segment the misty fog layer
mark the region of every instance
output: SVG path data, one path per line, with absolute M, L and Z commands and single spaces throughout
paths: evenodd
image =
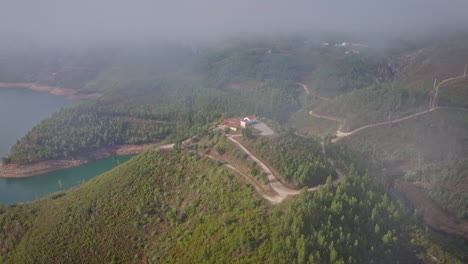
M 468 24 L 468 1 L 458 0 L 445 1 L 439 0 L 398 0 L 394 1 L 366 0 L 347 1 L 343 0 L 329 1 L 316 1 L 294 0 L 290 1 L 270 0 L 249 1 L 245 0 L 228 1 L 216 0 L 200 0 L 196 1 L 182 0 L 171 1 L 165 0 L 141 0 L 137 1 L 105 0 L 96 1 L 86 0 L 75 1 L 45 0 L 41 1 L 25 0 L 2 0 L 0 10 L 0 32 L 3 40 L 11 38 L 44 42 L 74 43 L 96 41 L 119 41 L 154 38 L 218 38 L 234 34 L 251 34 L 344 32 L 366 34 L 376 34 L 381 33 L 397 35 L 402 34 L 423 34 L 427 32 L 441 32 L 446 30 L 464 29 Z

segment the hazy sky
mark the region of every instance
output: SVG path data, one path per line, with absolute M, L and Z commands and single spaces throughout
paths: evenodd
M 158 37 L 220 37 L 236 33 L 263 33 L 290 32 L 345 31 L 373 34 L 377 32 L 396 33 L 439 31 L 457 27 L 464 28 L 468 27 L 468 0 L 330 0 L 326 1 L 302 0 L 175 0 L 35 0 L 0 0 L 0 35 L 2 39 L 15 37 L 68 42 L 72 41 L 111 40 Z

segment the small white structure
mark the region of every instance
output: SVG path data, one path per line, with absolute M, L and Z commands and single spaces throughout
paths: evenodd
M 245 128 L 249 125 L 253 124 L 257 122 L 256 116 L 255 115 L 252 115 L 245 117 L 242 119 L 233 118 L 229 118 L 221 122 L 221 126 L 228 127 L 232 130 L 237 131 L 238 128 L 240 127 Z
M 243 117 L 245 118 L 240 121 L 240 126 L 244 128 L 248 126 L 249 125 L 253 124 L 257 122 L 256 116 L 254 115 L 249 115 L 251 116 Z
M 247 121 L 246 120 L 242 120 L 240 121 L 240 125 L 242 128 L 246 128 L 247 126 Z

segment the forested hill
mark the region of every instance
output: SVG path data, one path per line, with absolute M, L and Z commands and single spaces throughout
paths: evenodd
M 0 76 L 9 82 L 31 82 L 69 86 L 85 91 L 99 91 L 102 96 L 59 111 L 35 126 L 15 144 L 4 161 L 22 164 L 43 160 L 70 159 L 96 149 L 115 145 L 160 142 L 175 143 L 175 150 L 150 149 L 117 168 L 71 190 L 56 193 L 29 203 L 22 203 L 0 208 L 0 262 L 11 263 L 233 263 L 467 263 L 466 240 L 432 231 L 425 223 L 463 223 L 449 212 L 465 219 L 467 134 L 466 83 L 459 68 L 466 54 L 465 40 L 459 38 L 441 43 L 436 41 L 386 50 L 363 43 L 301 37 L 285 37 L 272 39 L 234 40 L 194 48 L 187 45 L 168 47 L 151 46 L 116 49 L 93 49 L 82 55 L 59 56 L 41 53 L 36 62 L 33 56 L 20 57 L 13 66 L 24 71 L 0 70 Z M 256 162 L 227 138 L 235 135 L 238 140 L 281 178 L 283 185 L 311 188 L 296 196 L 282 197 L 282 203 L 273 205 L 261 197 L 269 191 L 266 172 L 259 172 Z M 214 128 L 224 118 L 241 117 L 253 114 L 275 129 L 276 134 L 271 136 L 248 135 L 259 131 L 249 129 L 238 132 Z M 397 186 L 412 186 L 423 199 L 415 201 Z M 436 207 L 442 216 L 426 214 L 427 203 Z M 333 185 L 339 170 L 344 171 L 340 181 Z M 439 85 L 442 78 L 461 77 Z M 187 142 L 193 144 L 193 150 L 181 147 Z M 447 71 L 429 65 L 447 66 Z M 49 65 L 40 71 L 38 65 Z M 346 133 L 360 127 L 356 133 Z M 451 52 L 459 55 L 443 56 Z
M 117 168 L 94 179 L 74 190 L 55 193 L 45 198 L 26 204 L 19 204 L 0 209 L 0 262 L 5 263 L 66 263 L 70 262 L 87 263 L 193 263 L 197 262 L 218 263 L 388 263 L 415 261 L 419 258 L 429 261 L 432 256 L 449 263 L 461 263 L 454 253 L 450 253 L 434 241 L 434 237 L 420 228 L 417 219 L 392 200 L 365 177 L 349 170 L 346 180 L 338 186 L 333 186 L 330 181 L 325 188 L 313 193 L 302 193 L 298 198 L 273 209 L 255 193 L 250 186 L 243 183 L 231 172 L 210 160 L 185 151 L 147 151 Z
M 311 75 L 321 83 L 311 88 L 316 92 L 327 94 L 341 93 L 374 83 L 378 78 L 378 70 L 384 63 L 383 57 L 369 50 L 362 50 L 362 54 L 346 55 L 344 47 L 326 48 L 315 42 L 310 42 L 305 38 L 275 38 L 271 39 L 246 40 L 218 43 L 214 45 L 202 45 L 195 50 L 187 45 L 147 45 L 103 48 L 98 47 L 69 55 L 58 52 L 40 52 L 32 56 L 27 56 L 9 65 L 8 57 L 0 63 L 0 79 L 11 82 L 35 82 L 74 88 L 87 92 L 100 92 L 105 94 L 100 98 L 59 112 L 34 128 L 14 146 L 9 156 L 11 161 L 21 163 L 60 158 L 68 158 L 97 147 L 121 144 L 155 142 L 168 137 L 172 141 L 184 138 L 196 131 L 200 131 L 226 117 L 254 114 L 281 122 L 287 122 L 292 114 L 301 108 L 309 106 L 314 97 L 311 93 L 305 97 L 303 89 L 297 83 Z M 28 72 L 18 71 L 20 78 L 15 76 L 8 70 L 1 70 L 10 65 L 14 70 L 16 66 Z M 341 77 L 340 84 L 333 86 L 329 81 Z M 79 127 L 69 127 L 71 121 L 79 123 Z M 334 86 L 333 91 L 323 89 Z M 29 66 L 22 68 L 23 63 Z
M 125 144 L 154 142 L 159 141 L 169 136 L 168 140 L 175 141 L 206 130 L 206 128 L 227 117 L 254 114 L 284 122 L 290 115 L 301 107 L 300 98 L 301 89 L 295 84 L 300 69 L 305 67 L 286 53 L 291 51 L 297 57 L 296 46 L 282 50 L 272 48 L 273 52 L 263 46 L 250 51 L 250 47 L 240 43 L 234 51 L 230 50 L 219 51 L 215 48 L 207 48 L 202 54 L 192 55 L 186 64 L 178 70 L 154 72 L 155 64 L 166 62 L 159 57 L 139 58 L 143 51 L 139 51 L 132 57 L 130 52 L 112 56 L 112 62 L 90 80 L 83 78 L 84 87 L 91 89 L 97 85 L 105 94 L 100 98 L 60 111 L 36 126 L 13 147 L 9 156 L 11 162 L 26 163 L 50 159 L 67 158 L 97 147 Z M 128 66 L 128 70 L 123 69 L 124 64 Z M 220 52 L 224 59 L 218 58 Z M 179 54 L 174 60 L 178 61 Z

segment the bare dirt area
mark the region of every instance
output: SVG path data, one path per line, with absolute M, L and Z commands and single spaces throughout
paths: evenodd
M 48 93 L 53 95 L 66 96 L 67 99 L 72 100 L 88 99 L 95 98 L 102 96 L 102 94 L 96 93 L 80 93 L 78 90 L 74 89 L 65 88 L 57 86 L 52 86 L 42 85 L 31 83 L 10 83 L 0 82 L 0 88 L 9 88 L 28 89 L 33 91 L 40 92 Z
M 72 159 L 64 160 L 51 160 L 21 165 L 17 164 L 0 164 L 0 178 L 22 178 L 31 177 L 51 172 L 68 168 L 77 167 L 96 160 L 108 158 L 115 156 L 138 154 L 154 144 L 150 144 L 132 145 L 125 145 L 102 148 L 92 151 L 88 151 L 79 155 Z
M 436 204 L 427 196 L 422 188 L 412 183 L 406 182 L 397 182 L 395 186 L 411 203 L 422 215 L 426 223 L 433 228 L 462 238 L 468 241 L 468 221 L 463 220 L 444 211 L 441 207 Z
M 252 125 L 253 128 L 258 130 L 262 132 L 258 135 L 265 136 L 270 136 L 275 134 L 275 132 L 269 127 L 265 123 L 261 122 L 257 123 Z

